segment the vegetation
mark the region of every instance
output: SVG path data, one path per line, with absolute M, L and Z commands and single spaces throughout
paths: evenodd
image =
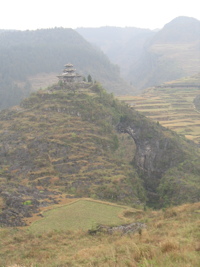
M 199 237 L 199 218 L 200 206 L 198 202 L 194 204 L 185 204 L 180 206 L 158 211 L 147 210 L 147 212 L 133 213 L 131 219 L 134 221 L 144 221 L 148 226 L 140 233 L 126 235 L 116 234 L 110 235 L 103 233 L 91 236 L 86 231 L 76 230 L 72 231 L 67 229 L 63 230 L 56 230 L 45 232 L 34 233 L 28 228 L 19 229 L 15 228 L 5 229 L 0 229 L 0 266 L 11 267 L 17 267 L 21 266 L 30 267 L 77 266 L 117 266 L 122 267 L 126 266 L 145 267 L 153 266 L 158 267 L 180 266 L 187 267 L 199 266 L 200 256 L 199 252 L 200 248 Z M 129 213 L 129 220 L 131 214 Z
M 179 81 L 174 81 L 149 90 L 142 96 L 134 98 L 122 97 L 129 104 L 133 104 L 145 114 L 154 118 L 154 122 L 126 104 L 114 98 L 113 94 L 108 94 L 97 81 L 97 72 L 106 84 L 114 80 L 122 85 L 117 68 L 110 65 L 109 61 L 71 30 L 60 29 L 20 32 L 0 32 L 0 55 L 3 63 L 0 68 L 0 79 L 2 95 L 7 85 L 7 93 L 2 100 L 2 107 L 13 104 L 12 99 L 7 102 L 6 97 L 10 98 L 12 91 L 17 102 L 22 96 L 28 95 L 32 88 L 30 76 L 35 80 L 38 73 L 45 71 L 54 72 L 66 55 L 67 61 L 72 58 L 75 65 L 84 69 L 84 81 L 79 83 L 67 83 L 61 82 L 40 90 L 22 101 L 20 105 L 0 112 L 0 266 L 5 267 L 101 266 L 164 267 L 182 266 L 187 267 L 199 266 L 200 237 L 199 233 L 200 195 L 200 152 L 196 144 L 184 137 L 185 132 L 194 142 L 199 142 L 199 91 L 199 75 Z M 143 54 L 142 48 L 138 55 L 145 60 L 147 67 L 144 71 L 148 71 L 148 64 L 154 62 L 157 68 L 163 67 L 159 74 L 160 78 L 164 67 L 165 77 L 170 74 L 175 66 L 168 61 L 167 53 L 178 46 L 166 45 L 166 41 L 171 40 L 167 33 L 173 31 L 173 22 L 146 44 L 146 48 L 152 48 Z M 172 122 L 178 132 L 181 129 L 181 136 L 161 125 L 176 114 L 178 118 Z M 181 30 L 184 17 L 175 21 L 180 26 L 178 40 L 184 37 Z M 147 32 L 142 32 L 140 41 L 144 45 Z M 133 231 L 123 231 L 131 225 L 139 226 Z M 190 51 L 192 44 L 187 44 L 181 52 Z M 165 51 L 161 60 L 157 52 L 162 52 L 164 47 Z M 180 115 L 184 120 L 187 114 L 187 120 L 180 121 Z M 142 81 L 143 85 L 150 80 Z
M 131 163 L 134 156 L 135 144 L 127 135 L 121 135 L 116 131 L 115 126 L 120 119 L 121 113 L 126 109 L 126 105 L 121 105 L 113 96 L 108 94 L 97 84 L 92 85 L 83 83 L 75 85 L 71 88 L 64 85 L 57 85 L 45 90 L 41 90 L 33 94 L 21 103 L 21 106 L 1 112 L 1 127 L 0 131 L 1 139 L 1 183 L 9 187 L 9 184 L 22 184 L 25 186 L 36 186 L 43 190 L 47 188 L 59 190 L 67 194 L 71 194 L 77 197 L 91 197 L 99 199 L 106 199 L 115 202 L 126 204 L 138 205 L 145 201 L 145 193 L 141 181 Z M 3 135 L 7 128 L 8 135 Z
M 71 29 L 56 28 L 54 29 L 47 29 L 32 31 L 4 31 L 0 33 L 0 93 L 1 97 L 0 104 L 0 109 L 18 104 L 22 98 L 27 97 L 33 89 L 43 88 L 49 78 L 53 81 L 55 81 L 55 77 L 60 73 L 64 65 L 69 62 L 73 63 L 82 75 L 88 75 L 89 72 L 93 78 L 103 83 L 108 90 L 114 91 L 119 93 L 122 88 L 128 87 L 124 81 L 120 77 L 117 67 L 111 64 L 107 57 L 99 50 L 95 48 L 82 38 L 78 33 Z M 52 78 L 52 72 L 54 78 Z
M 33 94 L 21 103 L 21 106 L 1 112 L 0 116 L 1 124 L 0 132 L 1 144 L 1 184 L 8 188 L 22 184 L 29 187 L 37 187 L 41 190 L 48 188 L 78 197 L 90 197 L 135 206 L 147 203 L 157 207 L 166 206 L 172 204 L 179 204 L 189 201 L 194 202 L 199 200 L 199 152 L 196 147 L 174 133 L 151 121 L 136 111 L 114 99 L 113 94 L 107 94 L 100 84 L 80 83 L 71 85 L 56 85 Z M 135 137 L 127 131 L 127 127 L 132 129 L 136 133 Z M 27 195 L 26 200 L 30 200 Z

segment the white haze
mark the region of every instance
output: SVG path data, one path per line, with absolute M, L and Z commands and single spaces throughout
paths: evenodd
M 32 1 L 24 0 L 1 0 L 0 19 L 0 29 L 9 29 L 28 30 L 46 28 L 62 27 L 66 28 L 89 27 L 111 26 L 148 28 L 152 29 L 161 28 L 167 23 L 176 17 L 183 16 L 193 17 L 200 20 L 199 4 L 199 0 L 192 0 L 188 1 L 180 0 L 136 0 L 125 0 L 121 1 L 115 0 L 51 0 L 36 0 Z

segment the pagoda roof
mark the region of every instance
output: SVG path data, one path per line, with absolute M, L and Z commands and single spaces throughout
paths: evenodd
M 67 64 L 65 64 L 64 67 L 73 67 L 73 64 L 69 63 Z

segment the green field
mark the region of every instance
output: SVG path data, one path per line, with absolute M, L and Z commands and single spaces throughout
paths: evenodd
M 198 143 L 200 142 L 200 113 L 195 107 L 193 101 L 196 96 L 200 93 L 200 75 L 195 75 L 195 76 L 179 80 L 166 83 L 161 86 L 148 89 L 142 94 L 138 96 L 127 96 L 119 97 L 119 99 L 126 102 L 137 110 L 141 112 L 146 116 L 161 124 L 162 125 L 171 129 Z
M 45 217 L 35 222 L 30 226 L 30 230 L 34 232 L 43 232 L 55 230 L 85 230 L 93 228 L 98 224 L 115 225 L 119 224 L 125 221 L 118 216 L 125 209 L 124 207 L 90 200 L 84 200 L 79 200 L 55 209 L 50 210 L 43 213 L 44 216 Z

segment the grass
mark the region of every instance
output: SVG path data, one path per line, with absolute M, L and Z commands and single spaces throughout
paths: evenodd
M 44 218 L 35 222 L 30 226 L 30 230 L 34 232 L 48 232 L 54 230 L 86 230 L 94 227 L 98 224 L 112 224 L 116 225 L 124 222 L 118 215 L 124 210 L 124 207 L 112 205 L 100 202 L 88 200 L 81 200 L 81 199 L 71 203 L 67 205 L 50 210 L 43 213 Z
M 92 267 L 96 266 L 99 267 L 127 267 L 175 267 L 179 266 L 184 267 L 199 267 L 200 257 L 200 202 L 193 204 L 186 204 L 179 206 L 157 211 L 149 210 L 145 212 L 136 212 L 131 216 L 133 221 L 145 221 L 148 227 L 139 234 L 121 235 L 117 234 L 109 235 L 102 233 L 95 236 L 88 235 L 86 231 L 80 230 L 59 230 L 40 232 L 32 232 L 30 228 L 21 228 L 23 229 L 9 228 L 0 230 L 0 266 L 5 267 L 56 267 L 61 266 L 66 267 L 70 266 L 77 267 L 83 266 Z M 130 217 L 130 212 L 126 213 Z

